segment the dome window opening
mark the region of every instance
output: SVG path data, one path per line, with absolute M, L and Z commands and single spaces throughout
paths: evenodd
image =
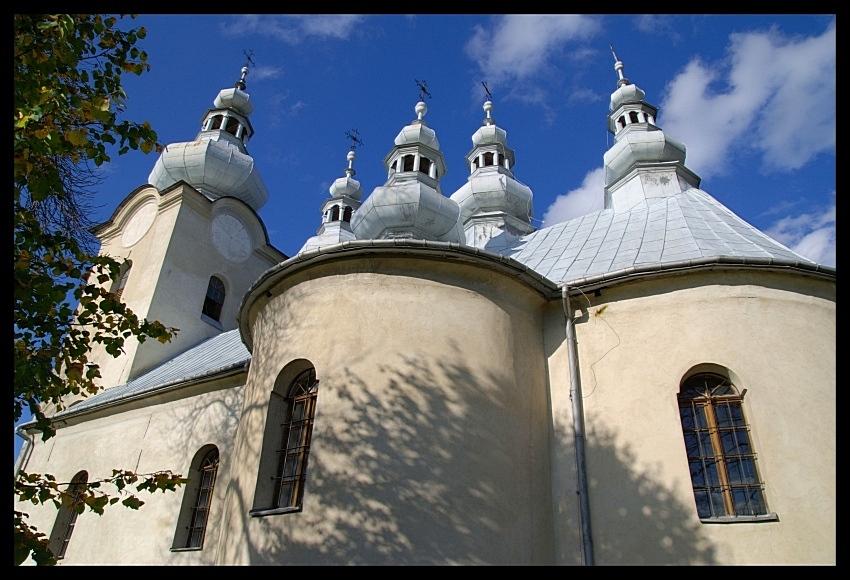
M 419 172 L 429 174 L 430 169 L 432 164 L 429 158 L 424 157 L 420 157 L 420 161 Z
M 494 153 L 492 152 L 485 152 L 483 158 L 483 166 L 491 166 L 495 164 L 494 159 Z
M 226 125 L 224 129 L 226 132 L 231 134 L 235 136 L 237 135 L 237 131 L 239 127 L 239 121 L 234 117 L 228 117 Z
M 352 215 L 353 211 L 351 207 L 347 206 L 346 206 L 343 213 L 343 218 L 342 218 L 344 222 L 350 222 L 351 220 Z
M 212 118 L 212 121 L 209 127 L 209 130 L 216 130 L 221 128 L 223 117 L 222 115 L 217 115 Z
M 618 124 L 619 129 L 624 129 L 626 125 L 625 116 L 620 116 L 617 121 L 617 126 Z
M 334 205 L 331 210 L 331 214 L 330 221 L 338 221 L 339 219 L 340 214 L 340 210 L 338 205 Z
M 629 111 L 629 116 L 631 123 L 640 123 L 637 112 L 633 111 L 631 111 L 630 113 Z
M 414 171 L 414 155 L 405 155 L 402 159 L 402 171 L 405 172 Z

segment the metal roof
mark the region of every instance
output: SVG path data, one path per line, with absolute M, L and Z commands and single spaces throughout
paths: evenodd
M 747 223 L 704 191 L 694 188 L 618 214 L 612 209 L 604 209 L 525 235 L 514 246 L 498 251 L 533 269 L 550 280 L 559 284 L 636 266 L 662 266 L 667 263 L 720 256 L 736 258 L 767 258 L 790 263 L 815 264 L 809 260 L 793 252 Z
M 128 399 L 173 385 L 185 383 L 194 379 L 217 374 L 226 370 L 241 367 L 252 357 L 241 340 L 238 328 L 205 340 L 162 364 L 122 385 L 107 389 L 92 397 L 88 398 L 57 414 L 56 418 L 105 405 L 111 402 Z

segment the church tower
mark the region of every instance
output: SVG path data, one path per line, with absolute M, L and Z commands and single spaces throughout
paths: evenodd
M 533 210 L 531 189 L 517 180 L 512 171 L 515 159 L 513 150 L 508 147 L 506 131 L 497 126 L 492 116 L 493 104 L 488 98 L 483 107 L 486 116 L 481 127 L 472 135 L 473 149 L 466 157 L 470 175 L 467 182 L 450 197 L 460 208 L 460 217 L 467 245 L 493 251 L 497 251 L 511 246 L 522 236 L 535 230 L 531 223 Z
M 656 124 L 657 108 L 645 101 L 645 92 L 632 83 L 623 74 L 624 64 L 614 55 L 615 63 L 614 67 L 619 77 L 616 91 L 611 95 L 610 110 L 607 121 L 608 131 L 614 134 L 615 143 L 604 155 L 605 177 L 605 208 L 620 213 L 699 186 L 700 178 L 684 166 L 686 149 L 684 144 L 666 135 Z
M 102 243 L 100 252 L 125 262 L 120 281 L 111 288 L 137 315 L 179 329 L 170 343 L 126 341 L 123 355 L 115 359 L 101 350 L 92 351 L 92 358 L 100 365 L 103 385 L 120 385 L 208 338 L 234 328 L 240 300 L 254 280 L 265 270 L 287 257 L 270 245 L 264 224 L 256 213 L 268 200 L 268 192 L 245 145 L 254 133 L 249 117 L 254 108 L 245 86 L 247 67 L 234 87 L 221 90 L 201 120 L 201 129 L 194 141 L 167 144 L 149 177 L 149 184 L 137 188 L 119 205 L 109 220 L 93 230 Z
M 456 203 L 441 193 L 440 180 L 446 173 L 446 166 L 435 131 L 429 127 L 423 118 L 429 109 L 421 99 L 414 108 L 418 118 L 402 129 L 395 139 L 394 146 L 383 160 L 389 177 L 383 186 L 375 188 L 352 218 L 351 226 L 358 239 L 370 239 L 409 238 L 459 243 L 463 237 L 458 225 L 459 209 Z
M 326 199 L 321 208 L 322 216 L 322 224 L 318 230 L 317 235 L 310 238 L 304 244 L 299 253 L 318 248 L 356 239 L 351 227 L 352 214 L 360 207 L 363 194 L 359 181 L 352 178 L 356 173 L 352 165 L 356 157 L 353 145 L 347 156 L 348 166 L 345 170 L 345 176 L 336 179 L 329 189 L 330 198 Z

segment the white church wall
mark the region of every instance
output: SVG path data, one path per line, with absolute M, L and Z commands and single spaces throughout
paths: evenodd
M 220 518 L 228 483 L 234 437 L 241 407 L 245 373 L 238 375 L 131 403 L 68 421 L 69 425 L 59 427 L 57 436 L 45 442 L 37 440 L 25 470 L 31 473 L 53 473 L 59 482 L 68 482 L 78 471 L 87 470 L 89 481 L 112 476 L 112 469 L 127 469 L 145 473 L 168 469 L 189 477 L 191 459 L 202 446 L 212 444 L 218 448 L 221 457 L 203 551 L 171 552 L 185 487 L 175 492 L 150 494 L 142 491 L 137 497 L 146 503 L 137 511 L 118 505 L 106 508 L 102 517 L 88 510 L 78 517 L 66 555 L 59 565 L 97 564 L 101 565 L 210 564 L 214 561 L 220 538 Z M 44 533 L 51 534 L 57 511 L 52 503 L 37 506 L 16 501 L 15 508 L 29 514 L 31 523 Z M 114 495 L 113 486 L 105 485 L 102 490 Z
M 716 563 L 827 564 L 835 562 L 834 528 L 835 488 L 835 321 L 834 284 L 802 277 L 760 272 L 728 271 L 690 275 L 603 289 L 600 297 L 573 298 L 574 308 L 582 310 L 576 325 L 588 442 L 588 473 L 595 555 L 598 564 Z M 705 362 L 727 367 L 740 380 L 739 389 L 747 389 L 743 403 L 770 513 L 778 514 L 778 521 L 726 524 L 700 523 L 696 511 L 677 402 L 680 383 L 688 369 Z
M 273 297 L 252 310 L 254 350 L 234 462 L 244 468 L 235 476 L 226 514 L 226 536 L 219 564 L 418 563 L 551 563 L 553 549 L 544 358 L 542 352 L 541 295 L 501 274 L 468 265 L 410 258 L 350 259 L 314 266 L 283 279 L 272 291 Z M 310 360 L 320 382 L 302 512 L 249 517 L 253 504 L 270 392 L 281 369 L 296 358 Z

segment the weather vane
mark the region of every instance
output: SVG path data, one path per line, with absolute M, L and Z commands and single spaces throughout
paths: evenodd
M 423 80 L 424 81 L 415 80 L 415 82 L 419 88 L 420 92 L 419 100 L 424 102 L 424 97 L 432 98 L 432 95 L 426 90 L 427 82 Z
M 492 96 L 489 90 L 486 82 L 482 82 L 482 84 L 485 90 L 486 94 L 486 98 L 487 102 L 492 100 Z
M 358 135 L 358 129 L 354 129 L 351 131 L 346 131 L 345 133 L 346 137 L 352 141 L 351 150 L 355 150 L 358 145 L 362 147 L 364 145 L 362 140 L 358 138 L 357 133 Z
M 243 50 L 243 53 L 246 57 L 246 62 L 245 66 L 247 67 L 252 66 L 256 66 L 256 65 L 252 59 L 253 51 L 249 49 L 247 50 Z

